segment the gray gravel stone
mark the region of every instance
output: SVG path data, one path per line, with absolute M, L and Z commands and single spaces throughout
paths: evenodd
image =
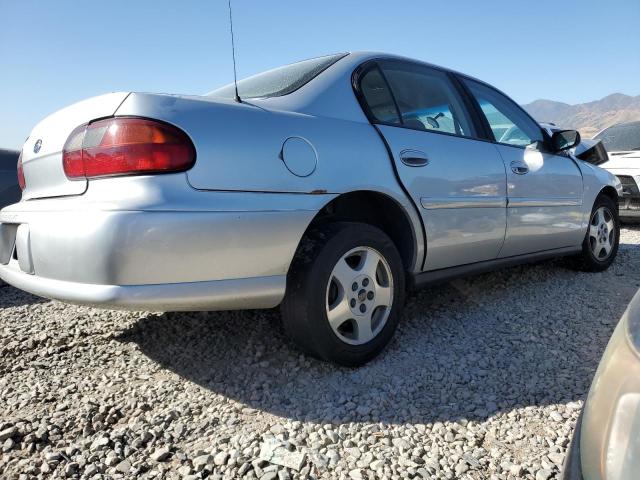
M 85 467 L 83 474 L 84 472 L 85 477 L 90 478 L 99 473 L 99 471 L 98 467 L 94 464 L 90 464 Z
M 550 417 L 553 421 L 557 422 L 561 422 L 564 420 L 562 416 L 559 412 L 553 411 L 550 413 Z
M 537 471 L 535 476 L 535 480 L 547 480 L 551 478 L 553 474 L 554 473 L 550 470 L 546 469 L 541 469 Z
M 278 471 L 278 479 L 281 480 L 290 480 L 291 478 L 291 477 L 288 471 L 283 469 Z
M 65 465 L 64 469 L 64 473 L 66 477 L 71 477 L 75 475 L 78 471 L 79 467 L 78 463 L 74 462 L 70 462 Z
M 61 453 L 57 451 L 48 451 L 44 453 L 44 457 L 47 462 L 55 461 L 59 461 L 63 458 L 62 457 Z
M 518 478 L 522 476 L 524 470 L 522 466 L 523 465 L 516 464 L 512 464 L 509 468 L 509 473 L 514 476 Z
M 156 461 L 157 462 L 162 462 L 166 460 L 170 457 L 170 449 L 167 447 L 160 447 L 155 450 L 151 455 L 152 460 Z
M 196 457 L 192 460 L 193 467 L 198 471 L 202 470 L 206 465 L 213 463 L 214 459 L 210 454 L 203 454 L 205 455 L 200 455 Z
M 127 460 L 123 460 L 116 466 L 116 470 L 121 473 L 126 474 L 124 475 L 128 474 L 131 468 L 131 463 Z
M 5 430 L 0 431 L 0 441 L 3 441 L 12 437 L 18 433 L 18 430 L 16 426 L 12 426 L 10 427 L 3 429 Z
M 560 467 L 563 463 L 565 458 L 565 454 L 563 453 L 557 452 L 553 452 L 548 454 L 548 458 L 555 464 Z
M 350 471 L 349 472 L 349 477 L 354 480 L 365 480 L 366 476 L 365 475 L 361 469 L 354 469 Z
M 291 451 L 286 448 L 285 444 L 274 439 L 269 439 L 261 445 L 259 457 L 261 460 L 293 469 L 298 471 L 302 469 L 305 463 L 306 455 L 303 453 L 295 451 Z
M 178 468 L 178 472 L 181 476 L 185 477 L 190 475 L 193 473 L 193 469 L 188 465 L 183 465 Z
M 7 438 L 4 442 L 2 446 L 2 451 L 5 452 L 5 453 L 10 451 L 15 445 L 15 441 L 11 438 Z
M 213 459 L 213 463 L 218 466 L 221 466 L 226 464 L 229 458 L 229 453 L 225 451 L 221 451 L 215 455 Z

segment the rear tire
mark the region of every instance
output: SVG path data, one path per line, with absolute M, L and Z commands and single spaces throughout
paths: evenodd
M 588 228 L 583 242 L 581 254 L 570 259 L 572 267 L 582 271 L 597 272 L 606 270 L 613 262 L 617 254 L 620 237 L 620 223 L 617 206 L 612 199 L 605 195 L 599 195 L 595 202 L 590 217 Z
M 318 226 L 307 233 L 300 243 L 287 277 L 287 292 L 281 308 L 284 328 L 292 340 L 302 349 L 313 356 L 345 366 L 360 366 L 375 357 L 387 344 L 395 331 L 404 301 L 405 275 L 401 259 L 395 244 L 382 230 L 368 224 L 348 222 L 336 222 Z

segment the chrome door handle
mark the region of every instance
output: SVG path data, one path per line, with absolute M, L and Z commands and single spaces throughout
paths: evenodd
M 413 167 L 418 167 L 427 165 L 430 162 L 427 156 L 424 152 L 416 150 L 407 149 L 400 152 L 400 158 L 403 163 L 408 166 Z
M 523 175 L 529 172 L 529 167 L 524 162 L 520 161 L 514 161 L 510 164 L 512 172 L 518 175 Z

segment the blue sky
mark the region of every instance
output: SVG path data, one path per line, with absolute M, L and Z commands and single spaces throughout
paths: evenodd
M 640 95 L 640 0 L 492 1 L 419 1 L 325 0 L 321 1 L 233 0 L 239 78 L 289 62 L 323 54 L 351 50 L 376 50 L 401 54 L 454 68 L 492 83 L 523 104 L 541 97 L 575 104 L 600 98 L 613 92 Z M 77 100 L 109 91 L 152 91 L 201 94 L 232 80 L 227 0 L 187 1 L 136 0 L 76 1 L 0 0 L 0 147 L 19 148 L 34 124 L 42 117 Z

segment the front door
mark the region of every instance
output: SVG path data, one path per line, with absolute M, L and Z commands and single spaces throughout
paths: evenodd
M 495 145 L 502 158 L 506 168 L 508 201 L 506 238 L 499 257 L 505 257 L 578 245 L 582 242 L 584 235 L 582 227 L 582 197 L 583 187 L 581 171 L 569 156 L 551 153 L 541 127 L 510 99 L 489 86 L 470 79 L 463 79 L 479 105 L 495 138 Z
M 387 142 L 394 160 L 399 177 L 419 209 L 425 226 L 427 239 L 427 253 L 424 270 L 432 270 L 497 258 L 504 240 L 506 221 L 506 178 L 504 164 L 492 143 L 476 139 L 476 130 L 462 100 L 446 72 L 425 66 L 404 62 L 387 60 L 373 65 L 361 74 L 359 87 L 369 113 Z

